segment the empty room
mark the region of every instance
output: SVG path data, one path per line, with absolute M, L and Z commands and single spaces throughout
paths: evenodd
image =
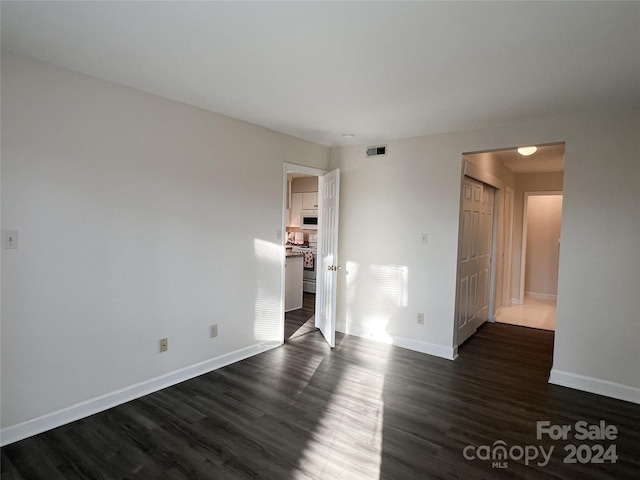
M 640 474 L 640 254 L 640 2 L 1 2 L 1 138 L 0 473 L 3 479 L 337 479 L 637 478 Z

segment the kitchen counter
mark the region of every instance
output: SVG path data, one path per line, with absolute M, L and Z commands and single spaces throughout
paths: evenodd
M 299 253 L 287 252 L 285 263 L 285 312 L 302 308 L 303 304 L 303 254 Z
M 302 252 L 292 252 L 291 250 L 287 250 L 286 253 L 286 258 L 294 257 L 298 256 L 302 256 L 305 254 Z
M 310 248 L 308 242 L 306 242 L 302 244 L 295 244 L 287 243 L 286 246 L 287 249 L 300 248 Z

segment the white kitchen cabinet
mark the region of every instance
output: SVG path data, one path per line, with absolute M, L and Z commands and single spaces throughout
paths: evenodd
M 303 302 L 303 255 L 286 256 L 285 273 L 285 312 L 302 308 Z
M 302 195 L 302 209 L 307 210 L 318 210 L 318 192 L 303 192 Z
M 302 212 L 303 206 L 303 193 L 291 193 L 291 201 L 289 213 L 289 221 L 288 226 L 293 227 L 300 227 L 300 217 Z

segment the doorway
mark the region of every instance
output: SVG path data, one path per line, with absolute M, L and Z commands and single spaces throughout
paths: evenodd
M 525 192 L 524 197 L 521 257 L 520 292 L 515 304 L 502 309 L 496 317 L 496 321 L 546 330 L 555 331 L 558 275 L 563 196 L 561 191 L 547 191 L 543 192 Z
M 469 307 L 472 278 L 465 280 L 461 263 L 466 243 L 463 233 L 464 225 L 465 177 L 469 177 L 495 188 L 493 235 L 493 248 L 491 256 L 489 283 L 489 310 L 486 322 L 509 320 L 505 323 L 523 324 L 528 317 L 536 324 L 527 324 L 536 328 L 543 328 L 548 325 L 538 320 L 543 314 L 546 322 L 555 322 L 555 298 L 557 294 L 557 280 L 559 245 L 559 226 L 562 218 L 557 214 L 555 240 L 555 264 L 549 268 L 547 259 L 543 262 L 529 255 L 529 268 L 526 263 L 526 218 L 525 203 L 536 194 L 543 196 L 562 195 L 565 146 L 563 142 L 537 146 L 532 153 L 526 155 L 514 147 L 499 150 L 464 153 L 461 189 L 458 279 L 457 283 L 454 327 L 456 348 L 481 325 L 484 315 L 479 320 L 473 319 L 473 301 Z M 549 275 L 556 279 L 554 289 L 542 288 L 539 282 L 540 278 L 548 280 Z M 556 211 L 561 211 L 561 207 L 546 204 L 537 208 L 543 212 L 552 208 Z M 464 325 L 470 321 L 478 325 L 474 328 Z M 536 208 L 537 199 L 533 199 L 532 208 Z M 468 328 L 472 333 L 466 332 L 460 328 Z M 516 323 L 517 315 L 523 319 Z
M 285 303 L 284 326 L 284 341 L 286 342 L 305 334 L 315 331 L 315 312 L 317 284 L 316 280 L 317 276 L 318 208 L 318 194 L 319 176 L 306 173 L 288 171 L 287 176 L 287 198 L 285 204 Z
M 282 303 L 285 307 L 284 311 L 300 310 L 297 321 L 304 320 L 303 327 L 311 331 L 318 329 L 331 347 L 335 346 L 337 275 L 341 268 L 338 262 L 338 233 L 340 174 L 339 168 L 329 172 L 315 168 L 284 163 L 282 227 L 282 240 L 285 253 L 282 275 Z M 287 294 L 293 285 L 287 285 L 287 278 L 296 278 L 297 295 L 302 295 L 297 306 L 287 301 Z M 283 311 L 282 323 L 283 341 L 292 336 L 285 337 L 295 326 L 292 313 L 288 317 Z M 296 178 L 305 183 L 315 185 L 315 192 L 308 187 L 306 192 L 294 192 L 293 182 Z M 286 273 L 291 259 L 291 272 L 295 262 L 297 274 Z M 312 316 L 308 320 L 304 318 L 310 311 Z

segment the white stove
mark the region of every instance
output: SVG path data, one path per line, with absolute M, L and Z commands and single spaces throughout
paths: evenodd
M 316 280 L 317 258 L 317 242 L 310 242 L 308 247 L 298 246 L 293 246 L 292 251 L 294 253 L 304 253 L 303 264 L 303 291 L 316 294 Z

